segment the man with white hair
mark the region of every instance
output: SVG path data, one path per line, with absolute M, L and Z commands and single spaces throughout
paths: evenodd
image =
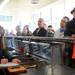
M 38 23 L 38 28 L 36 28 L 36 29 L 33 33 L 34 36 L 39 36 L 43 37 L 44 36 L 45 37 L 47 33 L 47 31 L 44 27 L 44 23 L 45 25 L 44 20 L 43 18 L 39 18 Z

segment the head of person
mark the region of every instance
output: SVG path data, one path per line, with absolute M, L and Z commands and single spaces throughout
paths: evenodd
M 25 29 L 29 29 L 29 25 L 25 25 L 24 28 Z
M 47 29 L 47 30 L 51 30 L 52 29 L 52 25 L 49 25 Z
M 73 11 L 72 9 L 71 13 L 73 16 L 74 19 L 75 17 L 75 8 L 73 8 Z
M 4 36 L 5 32 L 4 28 L 1 26 L 0 27 L 0 51 L 3 47 L 2 37 Z
M 47 29 L 49 31 L 55 32 L 52 26 L 53 25 L 49 25 Z
M 23 31 L 28 31 L 29 29 L 29 25 L 25 25 L 23 28 Z
M 69 19 L 67 16 L 64 16 L 61 20 L 60 24 L 60 28 L 65 28 L 66 23 L 70 20 Z
M 16 31 L 19 32 L 21 31 L 21 26 L 19 25 L 16 26 Z
M 52 28 L 52 25 L 49 25 L 48 28 Z
M 0 37 L 4 36 L 5 31 L 3 27 L 1 25 L 0 27 Z
M 40 28 L 44 28 L 44 23 L 45 25 L 44 20 L 43 18 L 39 18 L 38 23 L 38 27 Z

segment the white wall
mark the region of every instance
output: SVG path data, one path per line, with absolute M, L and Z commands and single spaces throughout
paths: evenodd
M 15 3 L 10 3 L 10 5 L 6 5 L 1 11 L 0 9 L 0 15 L 7 16 L 12 16 L 12 20 L 10 21 L 0 21 L 0 26 L 1 24 L 4 28 L 9 30 L 10 32 L 11 30 L 12 28 L 15 32 L 15 28 L 17 24 L 21 24 L 22 26 L 22 28 L 25 24 L 29 24 L 30 26 L 30 30 L 33 31 L 34 31 L 37 26 L 37 22 L 38 18 L 42 17 L 43 18 L 45 19 L 47 25 L 51 25 L 49 24 L 53 25 L 53 27 L 56 31 L 60 26 L 60 21 L 63 16 L 68 16 L 71 20 L 72 16 L 70 13 L 70 12 L 73 8 L 75 5 L 75 0 L 60 0 L 47 6 L 39 9 L 35 11 L 34 11 L 28 7 L 27 10 L 25 6 L 24 8 L 21 3 L 21 6 L 19 3 L 17 7 L 16 3 L 14 4 Z
M 70 17 L 68 18 L 72 19 L 72 16 L 70 12 L 71 12 L 71 11 L 75 6 L 75 0 L 60 0 L 56 2 L 49 5 L 38 10 L 37 11 L 36 13 L 35 11 L 34 13 L 35 17 L 36 15 L 38 19 L 39 17 L 39 16 L 45 19 L 47 25 L 51 24 L 55 30 L 56 30 L 60 28 L 60 20 L 65 16 Z M 41 14 L 37 14 L 37 12 L 40 13 L 42 14 L 40 15 Z M 36 18 L 33 18 L 35 19 L 34 22 L 36 21 Z

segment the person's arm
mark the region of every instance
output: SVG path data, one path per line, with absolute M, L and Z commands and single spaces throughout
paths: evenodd
M 38 29 L 37 27 L 36 31 L 35 29 L 32 35 L 35 36 L 37 35 L 36 32 Z
M 47 36 L 47 30 L 44 29 L 40 35 L 40 36 L 45 37 Z

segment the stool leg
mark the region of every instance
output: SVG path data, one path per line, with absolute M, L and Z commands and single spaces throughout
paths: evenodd
M 6 75 L 6 73 L 5 69 L 1 69 L 4 75 Z

